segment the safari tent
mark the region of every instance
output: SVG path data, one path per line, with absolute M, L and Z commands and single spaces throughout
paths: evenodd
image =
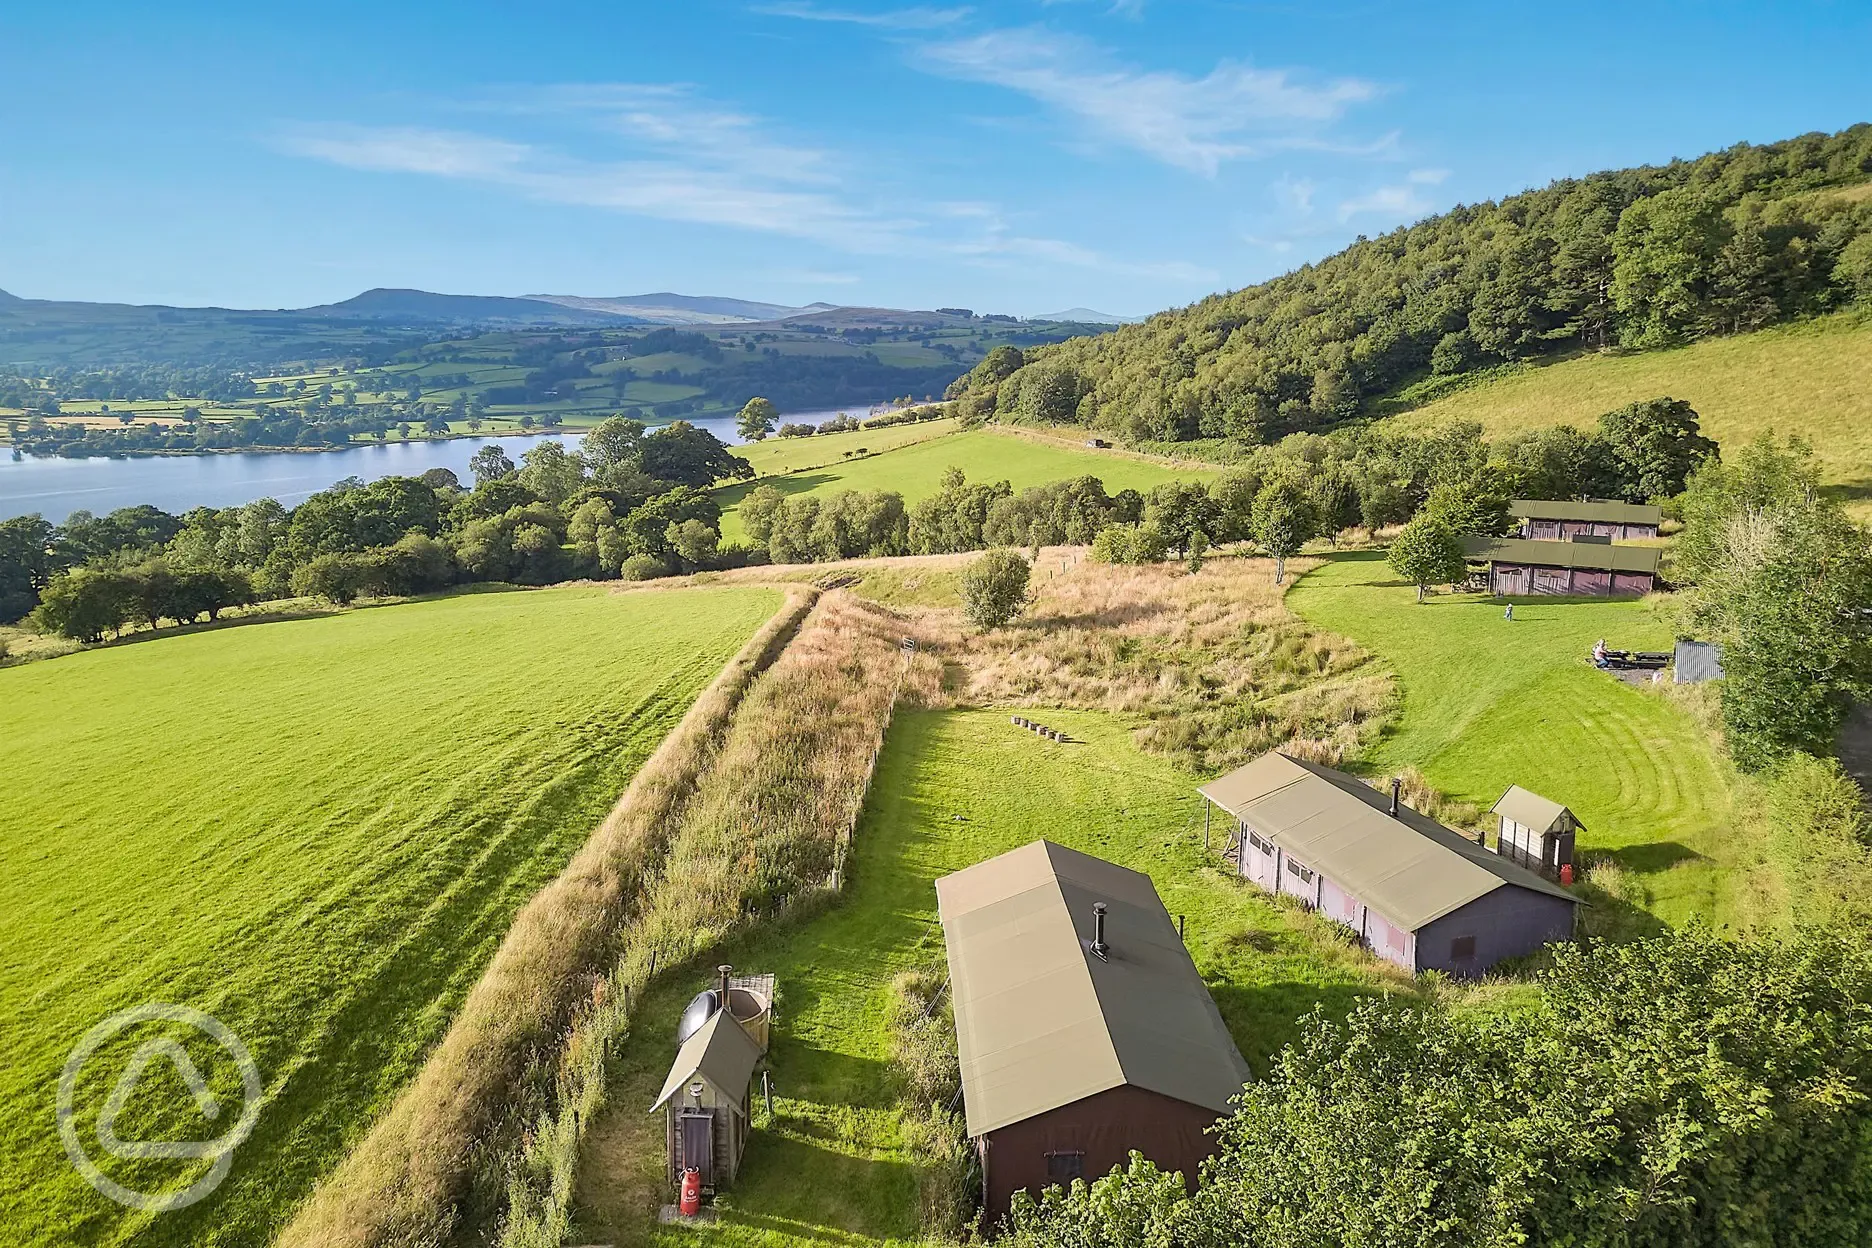
M 950 974 L 968 1134 L 975 1142 L 982 1169 L 985 1213 L 990 1224 L 1004 1216 L 1015 1191 L 1101 1177 L 1136 1149 L 1164 1169 L 1178 1171 L 1191 1183 L 1216 1143 L 1205 1131 L 1230 1109 L 1249 1072 L 1149 876 L 1048 842 L 1037 841 L 936 881 Z
M 1556 541 L 1507 538 L 1471 538 L 1464 543 L 1467 559 L 1488 563 L 1488 580 L 1491 593 L 1507 596 L 1565 595 L 1570 596 L 1641 596 L 1654 590 L 1661 551 L 1655 547 L 1610 544 L 1610 540 L 1578 540 Z
M 1401 803 L 1396 786 L 1388 797 L 1348 774 L 1272 751 L 1198 791 L 1234 825 L 1228 851 L 1241 875 L 1273 893 L 1290 895 L 1353 930 L 1371 952 L 1412 972 L 1436 968 L 1456 975 L 1479 975 L 1502 959 L 1529 953 L 1573 935 L 1577 901 L 1567 890 Z
M 1512 500 L 1508 511 L 1520 521 L 1520 537 L 1541 540 L 1571 540 L 1580 536 L 1604 538 L 1615 542 L 1657 537 L 1662 519 L 1661 510 L 1655 506 L 1594 499 L 1580 501 Z

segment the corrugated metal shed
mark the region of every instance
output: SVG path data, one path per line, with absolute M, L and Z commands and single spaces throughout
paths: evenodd
M 1510 787 L 1491 809 L 1491 813 L 1506 817 L 1523 826 L 1544 833 L 1552 830 L 1562 817 L 1571 813 L 1567 807 L 1516 785 Z
M 724 1011 L 718 1011 L 682 1047 L 650 1112 L 658 1110 L 675 1094 L 699 1079 L 710 1083 L 724 1101 L 737 1104 L 745 1094 L 762 1051 L 756 1041 Z
M 1571 893 L 1402 804 L 1396 818 L 1388 813 L 1389 798 L 1345 773 L 1272 752 L 1200 789 L 1206 798 L 1281 846 L 1296 859 L 1326 874 L 1397 924 L 1413 931 L 1500 887 L 1513 885 L 1576 902 Z
M 1723 678 L 1721 645 L 1685 639 L 1676 643 L 1673 658 L 1673 683 L 1699 683 Z
M 1467 558 L 1507 564 L 1657 574 L 1661 552 L 1659 547 L 1616 544 L 1510 538 L 1468 538 L 1463 542 Z
M 1148 876 L 1048 842 L 1038 841 L 936 881 L 952 987 L 968 1132 L 975 1137 L 1126 1084 L 1226 1114 L 1249 1072 Z M 1090 953 L 1094 902 L 1106 902 L 1109 961 Z
M 1526 519 L 1548 519 L 1616 524 L 1661 525 L 1662 515 L 1659 507 L 1596 499 L 1581 501 L 1555 500 L 1512 500 L 1509 505 L 1510 514 Z

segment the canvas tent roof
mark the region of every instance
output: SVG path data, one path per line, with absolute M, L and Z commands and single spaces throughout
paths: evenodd
M 1510 513 L 1519 517 L 1587 522 L 1650 525 L 1659 525 L 1662 520 L 1661 510 L 1654 506 L 1595 499 L 1582 501 L 1556 500 L 1513 500 L 1509 506 Z
M 1574 901 L 1572 894 L 1402 804 L 1396 818 L 1388 814 L 1389 796 L 1341 772 L 1272 752 L 1201 788 L 1202 795 L 1309 865 L 1319 870 L 1391 920 L 1413 931 L 1499 888 L 1512 885 Z
M 675 1094 L 699 1079 L 712 1084 L 725 1099 L 737 1103 L 745 1090 L 761 1054 L 758 1044 L 726 1011 L 718 1010 L 682 1047 L 650 1112 L 658 1110 Z
M 1048 842 L 1038 841 L 937 880 L 939 910 L 947 948 L 969 1135 L 977 1136 L 1122 1085 L 1134 1086 L 1225 1114 L 1250 1073 L 1148 876 Z M 1094 904 L 1107 903 L 1108 962 L 1090 955 Z
M 1468 558 L 1511 564 L 1611 571 L 1657 573 L 1661 551 L 1657 547 L 1617 544 L 1506 538 L 1468 538 L 1464 544 Z
M 1492 813 L 1504 816 L 1523 826 L 1543 833 L 1551 830 L 1562 815 L 1571 813 L 1565 806 L 1516 785 L 1509 788 L 1491 809 Z

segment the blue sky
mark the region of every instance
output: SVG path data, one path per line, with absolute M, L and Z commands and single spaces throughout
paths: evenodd
M 792 0 L 501 4 L 91 4 L 17 0 L 0 10 L 7 69 L 0 123 L 0 288 L 31 297 L 276 307 L 338 300 L 371 286 L 410 286 L 461 293 L 618 295 L 665 289 L 750 298 L 1040 313 L 1077 305 L 1136 315 L 1256 281 L 1423 215 L 1572 175 L 1872 120 L 1872 6 L 1864 3 L 1503 5 L 1067 0 L 879 5 L 853 0 Z

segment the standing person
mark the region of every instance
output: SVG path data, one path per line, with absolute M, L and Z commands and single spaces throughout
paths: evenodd
M 1514 604 L 1511 602 L 1505 605 L 1504 620 L 1511 622 L 1513 621 Z

